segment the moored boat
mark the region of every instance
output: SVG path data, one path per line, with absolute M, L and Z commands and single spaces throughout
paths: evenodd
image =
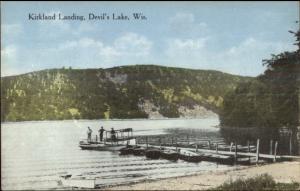
M 161 154 L 161 158 L 168 159 L 168 160 L 177 161 L 179 159 L 179 155 L 176 151 L 168 150 L 163 150 L 165 151 L 161 151 L 160 156 Z
M 147 158 L 154 159 L 159 159 L 161 154 L 160 150 L 153 149 L 149 149 L 151 150 L 147 150 L 145 153 L 145 155 Z
M 132 129 L 130 128 L 125 128 L 127 129 L 123 129 L 117 130 L 115 132 L 116 136 L 114 138 L 111 134 L 111 136 L 106 135 L 110 132 L 106 132 L 106 134 L 105 138 L 101 141 L 99 140 L 98 142 L 97 135 L 95 140 L 83 140 L 79 142 L 79 147 L 84 150 L 88 150 L 109 151 L 118 151 L 122 148 L 126 147 L 130 145 L 134 145 L 136 144 L 136 140 L 135 137 L 133 137 Z M 127 132 L 128 134 L 125 133 Z

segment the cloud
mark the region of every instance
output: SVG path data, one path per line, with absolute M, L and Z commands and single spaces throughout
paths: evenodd
M 10 45 L 6 47 L 1 50 L 1 58 L 15 58 L 17 50 L 16 46 L 12 45 Z
M 177 14 L 170 18 L 169 21 L 170 29 L 177 35 L 189 37 L 194 36 L 200 36 L 208 33 L 208 27 L 206 23 L 204 22 L 199 22 L 195 20 L 194 14 L 190 13 L 177 13 Z
M 197 51 L 205 47 L 206 39 L 204 38 L 200 38 L 198 39 L 188 39 L 184 40 L 180 39 L 174 39 L 173 41 L 169 42 L 169 46 L 172 48 L 178 49 L 180 51 L 192 51 L 196 50 Z
M 168 46 L 165 52 L 168 62 L 180 67 L 185 67 L 199 69 L 211 69 L 218 70 L 234 74 L 254 76 L 258 75 L 258 71 L 263 72 L 265 68 L 262 65 L 262 60 L 270 58 L 270 54 L 277 54 L 284 51 L 291 51 L 295 50 L 295 46 L 289 45 L 288 43 L 280 42 L 275 42 L 261 41 L 256 39 L 252 37 L 249 37 L 235 46 L 220 50 L 216 51 L 212 51 L 207 48 L 210 42 L 210 38 L 182 39 L 174 39 L 169 41 Z
M 115 66 L 141 63 L 143 61 L 147 60 L 149 55 L 151 55 L 152 43 L 150 40 L 143 36 L 135 33 L 126 33 L 116 38 L 112 43 L 104 43 L 101 39 L 97 39 L 89 37 L 83 37 L 79 39 L 67 40 L 58 43 L 54 43 L 51 47 L 47 46 L 31 49 L 19 47 L 19 51 L 14 47 L 7 47 L 1 51 L 2 56 L 5 60 L 5 65 L 3 75 L 10 75 L 18 73 L 24 73 L 24 72 L 40 70 L 50 68 L 72 67 L 75 68 L 105 68 Z M 13 64 L 18 62 L 14 59 L 17 53 L 19 58 L 18 60 L 22 60 L 22 65 L 27 67 L 17 67 Z M 13 73 L 9 68 L 14 69 Z M 19 62 L 18 65 L 22 66 Z
M 14 45 L 9 45 L 1 49 L 1 76 L 10 75 L 18 74 L 17 73 L 16 69 L 17 59 L 18 59 L 17 56 L 18 51 L 16 46 Z
M 20 34 L 23 30 L 22 25 L 20 24 L 2 24 L 1 28 L 3 33 L 3 35 L 8 35 L 15 36 Z
M 170 63 L 175 64 L 177 66 L 189 68 L 193 68 L 202 67 L 207 63 L 206 58 L 208 54 L 205 48 L 206 48 L 207 39 L 205 38 L 198 38 L 194 39 L 172 39 L 168 41 L 168 45 L 165 54 L 167 58 L 165 59 Z
M 14 42 L 15 40 L 19 39 L 19 37 L 23 35 L 23 28 L 21 24 L 2 24 L 1 26 L 1 30 L 2 34 L 1 35 L 2 44 L 3 42 L 2 46 L 5 43 L 10 44 Z
M 278 54 L 285 51 L 291 51 L 295 50 L 295 46 L 289 44 L 284 42 L 275 42 L 261 41 L 256 39 L 252 37 L 249 37 L 236 46 L 234 46 L 220 53 L 217 58 L 221 61 L 223 60 L 222 64 L 222 68 L 226 71 L 231 73 L 249 75 L 257 75 L 257 71 L 264 71 L 265 67 L 262 66 L 262 60 L 270 58 L 272 54 Z
M 141 59 L 147 57 L 150 53 L 152 45 L 152 42 L 145 37 L 134 33 L 127 33 L 114 40 L 113 44 L 105 44 L 100 40 L 96 40 L 92 38 L 83 38 L 76 40 L 69 41 L 59 44 L 58 49 L 61 55 L 63 53 L 73 52 L 82 57 L 86 57 L 85 54 L 88 54 L 90 58 L 94 57 L 99 58 L 98 64 L 115 64 L 112 62 L 119 62 L 117 63 L 124 62 L 127 58 L 128 62 L 127 63 L 133 60 L 137 59 Z M 84 63 L 84 60 L 80 59 L 83 63 Z
M 114 48 L 123 55 L 128 55 L 140 57 L 149 55 L 151 48 L 153 43 L 145 37 L 137 34 L 135 33 L 127 33 L 114 41 Z

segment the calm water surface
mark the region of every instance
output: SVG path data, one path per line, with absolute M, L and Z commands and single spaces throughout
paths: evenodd
M 119 152 L 81 150 L 78 146 L 79 139 L 86 139 L 86 134 L 87 126 L 90 126 L 93 131 L 93 136 L 102 125 L 107 129 L 114 127 L 115 129 L 128 128 L 133 128 L 135 135 L 153 135 L 166 133 L 167 129 L 177 128 L 194 129 L 199 129 L 207 131 L 219 131 L 215 126 L 219 124 L 218 118 L 207 118 L 203 119 L 179 119 L 157 120 L 99 120 L 57 121 L 29 122 L 1 123 L 1 148 L 2 152 L 1 157 L 1 186 L 3 190 L 28 189 L 49 189 L 62 188 L 58 183 L 59 176 L 67 173 L 72 175 L 72 177 L 95 178 L 98 185 L 103 186 L 107 186 L 141 181 L 147 179 L 156 179 L 187 175 L 207 171 L 212 171 L 228 169 L 233 167 L 207 162 L 193 163 L 188 163 L 180 160 L 176 162 L 172 162 L 167 160 L 151 160 L 147 159 L 143 156 L 119 156 Z

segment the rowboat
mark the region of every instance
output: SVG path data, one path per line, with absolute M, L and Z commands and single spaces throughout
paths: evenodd
M 160 154 L 161 154 L 160 150 L 154 149 L 150 149 L 146 151 L 145 154 L 146 157 L 152 159 L 159 159 L 160 158 Z
M 178 152 L 171 150 L 162 150 L 160 154 L 160 157 L 164 159 L 172 160 L 173 161 L 177 161 L 179 159 L 179 155 Z

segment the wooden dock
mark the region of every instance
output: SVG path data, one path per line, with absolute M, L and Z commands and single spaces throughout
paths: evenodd
M 250 145 L 250 142 L 248 142 L 247 146 L 239 145 L 232 143 L 230 145 L 226 145 L 224 140 L 221 138 L 214 139 L 204 138 L 200 139 L 189 137 L 188 136 L 185 138 L 157 136 L 156 137 L 152 136 L 153 137 L 137 137 L 137 146 L 144 148 L 146 150 L 149 148 L 153 149 L 174 151 L 181 155 L 183 159 L 195 159 L 195 162 L 197 157 L 203 160 L 214 161 L 229 161 L 233 160 L 235 164 L 239 163 L 240 159 L 247 159 L 241 161 L 252 160 L 256 164 L 262 161 L 271 162 L 281 161 L 288 160 L 300 160 L 300 156 L 294 156 L 278 155 L 277 152 L 278 146 L 278 142 L 275 142 L 274 147 L 272 143 L 270 149 L 270 154 L 260 153 L 260 141 L 258 138 L 255 145 Z

